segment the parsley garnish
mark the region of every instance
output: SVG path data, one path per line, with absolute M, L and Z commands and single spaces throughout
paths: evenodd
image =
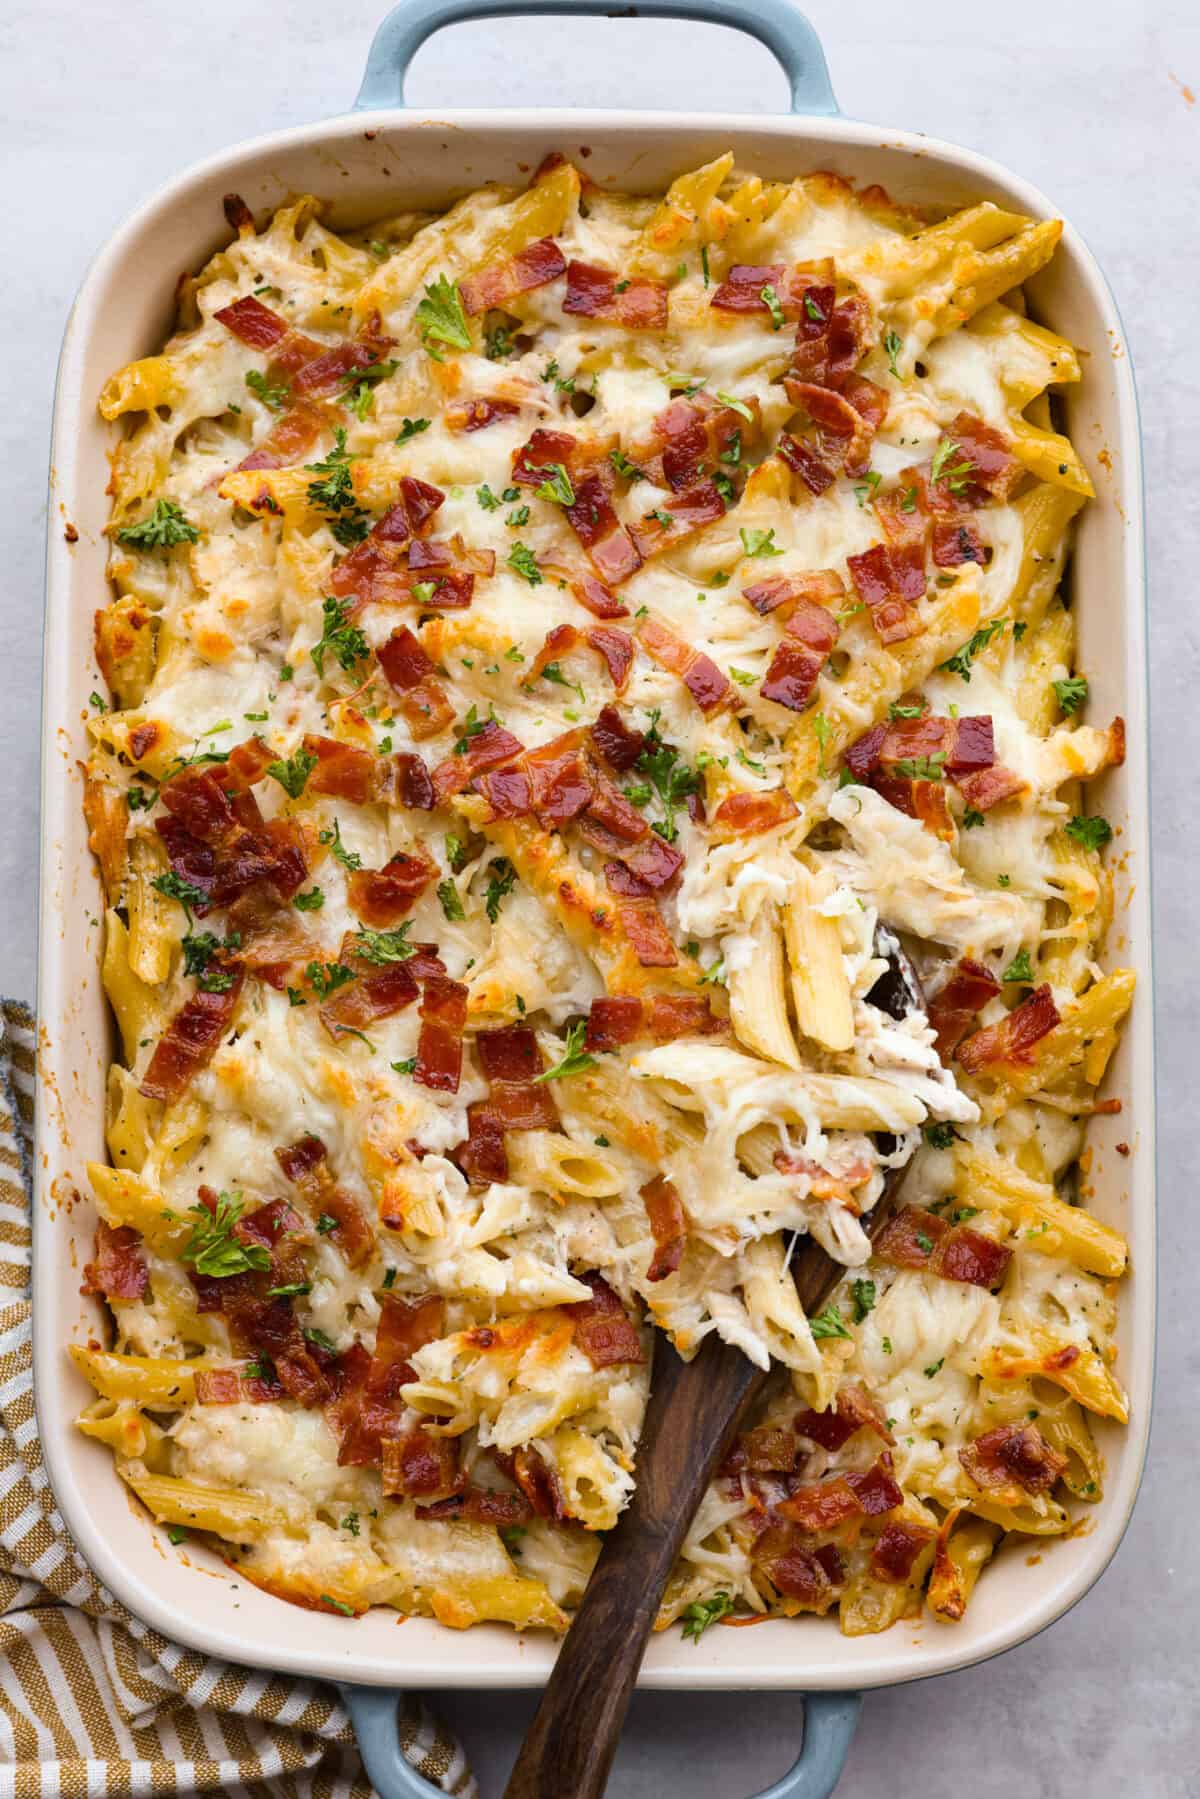
M 977 629 L 968 641 L 955 655 L 938 665 L 944 671 L 959 674 L 964 681 L 970 683 L 972 663 L 979 654 L 990 645 L 994 638 L 1005 629 L 1004 619 L 995 619 Z
M 491 923 L 495 924 L 498 919 L 501 902 L 512 891 L 517 879 L 516 871 L 507 858 L 500 857 L 493 860 L 488 866 L 491 876 L 485 894 L 485 910 Z
M 830 1338 L 852 1339 L 852 1335 L 845 1322 L 839 1309 L 831 1302 L 823 1311 L 810 1320 L 811 1333 L 815 1339 Z
M 664 811 L 663 819 L 654 823 L 653 828 L 669 843 L 674 843 L 678 834 L 675 818 L 677 808 L 685 804 L 688 796 L 699 789 L 700 774 L 679 761 L 680 753 L 676 747 L 663 741 L 658 730 L 658 714 L 656 710 L 652 715 L 645 745 L 635 764 L 637 771 L 647 776 L 658 795 Z
M 321 477 L 306 487 L 309 503 L 327 513 L 326 521 L 339 544 L 348 548 L 360 542 L 367 535 L 369 514 L 356 502 L 350 470 L 351 457 L 346 448 L 346 430 L 339 426 L 334 432 L 334 447 L 326 458 L 314 464 L 305 465 L 306 471 Z
M 417 1057 L 414 1056 L 392 1062 L 389 1066 L 398 1074 L 411 1076 L 415 1070 L 417 1062 Z M 384 1286 L 390 1286 L 391 1282 L 385 1279 Z
M 586 1024 L 582 1019 L 568 1027 L 564 1055 L 558 1063 L 533 1078 L 535 1083 L 570 1077 L 595 1065 L 596 1058 L 583 1049 L 586 1032 Z
M 1074 715 L 1088 698 L 1089 686 L 1087 679 L 1083 677 L 1073 677 L 1061 680 L 1056 680 L 1052 683 L 1060 708 L 1065 715 Z
M 962 823 L 964 829 L 971 829 L 979 827 L 986 823 L 985 813 L 969 806 L 964 811 Z
M 927 1143 L 933 1148 L 939 1150 L 946 1150 L 959 1135 L 949 1123 L 937 1122 L 923 1126 L 923 1135 Z
M 308 891 L 298 893 L 294 896 L 293 903 L 294 907 L 303 912 L 315 912 L 322 909 L 325 897 L 323 891 L 320 887 L 315 886 Z
M 959 445 L 949 438 L 943 438 L 936 449 L 931 466 L 931 480 L 936 483 L 940 479 L 945 479 L 950 493 L 959 496 L 966 492 L 974 466 L 970 459 L 964 456 L 962 461 L 956 463 L 951 459 L 956 455 L 962 455 Z
M 576 497 L 574 488 L 565 465 L 559 461 L 535 471 L 545 477 L 535 489 L 535 496 L 567 507 L 573 505 Z
M 924 1255 L 931 1255 L 933 1248 L 933 1243 L 929 1236 L 923 1232 L 917 1232 L 915 1236 L 915 1243 Z
M 275 779 L 292 799 L 298 799 L 303 792 L 308 779 L 319 759 L 316 754 L 301 746 L 286 760 L 276 760 L 267 765 L 266 774 Z
M 927 1379 L 931 1379 L 935 1377 L 941 1369 L 944 1364 L 945 1357 L 942 1357 L 932 1364 L 924 1368 L 923 1373 Z
M 861 1323 L 874 1308 L 876 1301 L 876 1286 L 873 1281 L 866 1279 L 856 1279 L 852 1285 L 852 1296 L 854 1308 L 854 1323 Z
M 253 1270 L 269 1270 L 271 1258 L 267 1247 L 257 1242 L 245 1242 L 235 1234 L 235 1227 L 242 1214 L 244 1203 L 241 1193 L 221 1191 L 213 1212 L 199 1202 L 189 1208 L 189 1214 L 196 1219 L 190 1237 L 180 1252 L 180 1258 L 202 1275 L 222 1279 Z
M 868 499 L 874 499 L 882 479 L 881 473 L 874 470 L 868 470 L 862 483 L 856 485 L 853 490 L 860 509 L 864 509 Z
M 1033 983 L 1034 977 L 1029 952 L 1023 949 L 1013 959 L 1000 978 L 1005 982 L 1022 983 Z
M 543 576 L 533 553 L 524 543 L 516 542 L 511 546 L 508 558 L 508 565 L 530 585 L 535 586 L 542 583 Z
M 530 514 L 530 509 L 528 505 L 521 505 L 508 514 L 505 521 L 506 525 L 513 528 L 520 528 L 529 522 Z
M 319 1235 L 329 1235 L 338 1228 L 339 1221 L 334 1217 L 326 1213 L 321 1213 L 316 1222 L 315 1229 Z
M 321 1593 L 319 1597 L 320 1603 L 324 1604 L 348 1617 L 352 1617 L 356 1615 L 352 1606 L 326 1593 Z
M 167 1532 L 169 1542 L 174 1546 L 178 1546 L 188 1540 L 188 1532 L 185 1527 L 177 1525 L 171 1525 Z
M 135 811 L 152 808 L 158 795 L 139 785 L 131 785 L 126 792 L 126 800 L 130 811 Z
M 395 360 L 383 360 L 358 369 L 347 376 L 343 387 L 338 397 L 361 421 L 365 421 L 373 396 L 373 387 L 381 380 L 390 377 L 399 365 Z
M 745 557 L 774 557 L 784 553 L 774 542 L 774 527 L 767 530 L 749 529 L 742 527 L 739 532 Z
M 894 766 L 896 774 L 906 778 L 939 781 L 943 780 L 943 768 L 947 755 L 946 751 L 938 751 L 926 756 L 898 759 Z
M 895 701 L 889 705 L 888 714 L 890 720 L 911 719 L 922 717 L 927 709 L 924 701 L 912 705 L 906 705 Z
M 366 637 L 359 627 L 348 622 L 349 603 L 327 596 L 323 601 L 323 627 L 322 636 L 310 651 L 310 658 L 319 675 L 324 677 L 326 655 L 331 653 L 344 671 L 352 672 L 356 663 L 366 658 L 370 652 Z
M 545 666 L 541 672 L 541 678 L 553 684 L 565 687 L 577 693 L 582 703 L 586 703 L 587 694 L 581 683 L 570 681 L 562 672 L 561 668 L 557 662 L 551 662 Z
M 256 396 L 260 401 L 272 410 L 282 410 L 290 396 L 290 387 L 286 384 L 271 384 L 263 372 L 256 370 L 249 370 L 245 376 L 245 384 Z
M 680 1615 L 682 1627 L 682 1637 L 698 1642 L 706 1630 L 731 1613 L 735 1608 L 735 1601 L 730 1595 L 722 1591 L 703 1601 L 694 1601 L 684 1608 Z
M 155 502 L 150 514 L 136 524 L 119 529 L 116 534 L 119 541 L 128 546 L 145 549 L 170 548 L 182 543 L 199 541 L 199 532 L 186 517 L 179 505 L 170 500 L 160 499 Z
M 1101 816 L 1076 815 L 1070 819 L 1065 828 L 1067 835 L 1087 849 L 1097 851 L 1109 842 L 1113 834 L 1111 824 Z
M 442 345 L 461 350 L 470 350 L 471 339 L 458 285 L 443 275 L 425 287 L 425 296 L 415 309 L 415 317 L 425 349 L 434 360 L 443 361 L 445 354 L 434 345 Z
M 354 951 L 360 958 L 377 965 L 390 964 L 407 960 L 416 953 L 416 946 L 407 942 L 407 934 L 411 927 L 411 920 L 407 920 L 397 928 L 383 931 L 363 929 L 353 935 L 352 944 Z
M 776 331 L 780 330 L 786 322 L 786 317 L 775 287 L 768 282 L 760 291 L 760 298 L 770 314 L 772 329 Z
M 485 333 L 484 352 L 486 358 L 493 361 L 505 360 L 512 354 L 513 344 L 511 330 L 499 325 Z
M 191 907 L 207 904 L 209 897 L 206 891 L 178 874 L 175 870 L 171 870 L 153 879 L 151 886 L 165 897 L 177 900 L 184 907 L 190 925 L 191 919 Z
M 394 441 L 401 446 L 429 428 L 430 420 L 424 417 L 414 418 L 405 417 L 400 431 Z
M 460 896 L 453 882 L 448 879 L 438 884 L 436 891 L 445 917 L 450 921 L 455 922 L 464 921 L 465 914 Z
M 747 422 L 753 422 L 753 412 L 747 404 L 736 397 L 719 389 L 715 396 L 719 403 L 741 415 Z
M 350 872 L 361 868 L 361 856 L 345 849 L 341 837 L 339 821 L 335 819 L 332 829 L 321 830 L 318 834 L 318 842 L 329 847 L 336 860 Z
M 281 1297 L 285 1298 L 308 1295 L 312 1289 L 312 1283 L 308 1281 L 298 1281 L 274 1287 L 267 1290 L 267 1296 L 272 1298 Z
M 359 1516 L 356 1511 L 351 1511 L 341 1522 L 341 1528 L 347 1531 L 354 1537 L 358 1537 L 360 1533 L 360 1527 Z
M 643 469 L 628 459 L 620 449 L 616 448 L 609 452 L 609 459 L 614 469 L 621 477 L 633 482 L 645 478 Z
M 339 988 L 354 979 L 354 971 L 339 962 L 323 964 L 313 960 L 307 966 L 305 972 L 308 981 L 320 998 L 324 999 Z
M 498 509 L 503 502 L 493 491 L 488 484 L 484 483 L 477 488 L 476 495 L 478 504 L 486 511 L 492 511 Z
M 902 347 L 902 339 L 894 329 L 890 328 L 884 333 L 882 340 L 882 346 L 888 359 L 890 373 L 899 380 L 899 371 L 896 363 L 896 359 Z

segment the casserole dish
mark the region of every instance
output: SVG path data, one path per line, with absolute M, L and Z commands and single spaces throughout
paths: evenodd
M 370 1769 L 380 1791 L 432 1791 L 387 1759 L 394 1687 L 408 1677 L 424 1685 L 532 1686 L 542 1680 L 554 1648 L 484 1629 L 461 1639 L 424 1620 L 409 1620 L 398 1637 L 385 1613 L 354 1622 L 320 1614 L 298 1642 L 289 1615 L 269 1594 L 239 1586 L 235 1609 L 219 1562 L 192 1548 L 150 1563 L 143 1519 L 130 1509 L 99 1445 L 77 1438 L 70 1425 L 78 1398 L 61 1351 L 90 1318 L 77 1292 L 93 1221 L 72 1198 L 85 1161 L 101 1151 L 109 1021 L 97 971 L 99 944 L 86 922 L 98 909 L 76 774 L 93 668 L 75 651 L 80 619 L 103 586 L 107 434 L 94 408 L 106 372 L 157 342 L 168 325 L 177 274 L 202 262 L 220 239 L 220 196 L 235 187 L 256 213 L 303 189 L 329 196 L 335 223 L 356 223 L 404 205 L 443 205 L 486 179 L 517 180 L 553 148 L 589 147 L 588 171 L 598 183 L 653 191 L 696 162 L 732 146 L 741 164 L 773 177 L 822 166 L 915 203 L 989 198 L 1040 218 L 1054 211 L 1040 194 L 977 155 L 837 120 L 820 53 L 805 22 L 783 5 L 655 0 L 642 11 L 736 24 L 769 42 L 787 68 L 800 117 L 766 120 L 574 112 L 406 114 L 399 107 L 403 67 L 435 26 L 482 15 L 594 9 L 566 4 L 514 5 L 511 0 L 431 0 L 399 7 L 379 32 L 355 115 L 258 140 L 179 176 L 123 227 L 92 268 L 68 325 L 56 410 L 45 693 L 43 902 L 41 955 L 42 1103 L 39 1118 L 35 1352 L 40 1426 L 49 1472 L 66 1521 L 100 1577 L 142 1618 L 203 1652 L 346 1682 Z M 1126 1115 L 1096 1120 L 1089 1173 L 1096 1212 L 1131 1238 L 1135 1272 L 1121 1327 L 1121 1371 L 1132 1396 L 1133 1428 L 1100 1438 L 1110 1466 L 1109 1496 L 1091 1531 L 1062 1539 L 1032 1565 L 1013 1549 L 953 1633 L 922 1620 L 901 1638 L 839 1638 L 814 1617 L 770 1633 L 712 1633 L 698 1645 L 660 1638 L 645 1660 L 644 1683 L 664 1687 L 775 1687 L 831 1694 L 810 1712 L 805 1758 L 779 1792 L 829 1791 L 857 1710 L 846 1691 L 960 1668 L 1019 1641 L 1058 1616 L 1094 1582 L 1114 1550 L 1133 1504 L 1149 1420 L 1153 1309 L 1153 1075 L 1149 1009 L 1142 999 L 1113 1070 Z M 1081 653 L 1099 707 L 1127 719 L 1129 756 L 1097 796 L 1120 833 L 1117 918 L 1111 946 L 1150 983 L 1140 473 L 1132 381 L 1114 304 L 1085 248 L 1068 227 L 1057 259 L 1031 286 L 1037 311 L 1091 353 L 1087 376 L 1070 407 L 1070 431 L 1093 465 L 1100 497 L 1083 517 L 1074 569 L 1088 602 L 1080 611 Z

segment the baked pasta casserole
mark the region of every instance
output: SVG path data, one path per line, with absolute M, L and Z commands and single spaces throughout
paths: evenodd
M 732 1446 L 689 1532 L 660 1616 L 694 1636 L 723 1616 L 838 1612 L 843 1632 L 876 1632 L 921 1606 L 953 1621 L 1003 1538 L 1063 1533 L 1102 1486 L 1088 1414 L 1125 1419 L 1112 1335 L 1126 1243 L 1087 1211 L 1083 1141 L 1134 981 L 1097 964 L 1113 901 L 1101 853 L 1112 832 L 1083 787 L 1122 756 L 1122 722 L 1092 720 L 1061 576 L 1090 476 L 1055 420 L 1055 391 L 1081 378 L 1076 349 L 1028 315 L 1023 286 L 1053 255 L 1061 228 L 983 203 L 940 217 L 820 171 L 783 184 L 736 171 L 727 154 L 652 199 L 608 192 L 556 155 L 522 191 L 489 185 L 450 208 L 335 234 L 308 197 L 259 222 L 230 195 L 231 241 L 179 289 L 177 328 L 163 349 L 112 376 L 99 408 L 124 428 L 112 454 L 111 600 L 98 612 L 86 812 L 107 898 L 103 974 L 121 1040 L 108 1085 L 108 1163 L 88 1170 L 100 1223 L 84 1289 L 105 1298 L 112 1336 L 71 1350 L 96 1395 L 79 1420 L 174 1542 L 199 1532 L 251 1581 L 290 1601 L 354 1616 L 379 1603 L 462 1627 L 483 1619 L 562 1630 L 633 1484 L 656 1329 L 689 1357 L 712 1331 L 773 1372 L 758 1413 Z M 788 1269 L 804 1232 L 845 1268 L 828 1305 L 806 1317 Z M 895 944 L 913 960 L 928 1002 L 898 1021 L 865 1002 Z M 863 1227 L 891 1169 L 909 1164 L 902 1196 L 873 1244 Z

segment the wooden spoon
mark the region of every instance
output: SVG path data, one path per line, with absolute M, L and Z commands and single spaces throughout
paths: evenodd
M 637 1450 L 637 1483 L 634 1496 L 607 1537 L 505 1788 L 505 1799 L 597 1799 L 603 1794 L 643 1655 L 672 1567 L 698 1505 L 742 1421 L 762 1391 L 769 1375 L 713 1332 L 690 1362 L 683 1362 L 665 1336 L 656 1341 L 652 1389 Z M 889 936 L 877 945 L 890 964 L 867 998 L 895 1019 L 924 1003 L 919 981 L 907 958 Z M 798 1294 L 807 1314 L 818 1311 L 847 1270 L 808 1237 L 791 1260 Z M 882 1195 L 863 1226 L 873 1239 L 890 1214 L 906 1168 L 889 1170 Z

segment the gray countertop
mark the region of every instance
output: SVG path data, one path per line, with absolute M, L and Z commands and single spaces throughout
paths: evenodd
M 1197 421 L 1200 417 L 1199 110 L 1185 89 L 1200 86 L 1200 6 L 1191 0 L 1011 0 L 991 9 L 954 0 L 810 0 L 846 114 L 919 130 L 983 150 L 1042 186 L 1085 235 L 1108 274 L 1124 312 L 1140 386 L 1149 500 L 1151 681 L 1155 724 L 1155 848 L 1163 1259 L 1157 1414 L 1146 1483 L 1123 1547 L 1097 1587 L 1073 1612 L 1030 1644 L 963 1674 L 870 1695 L 839 1793 L 853 1799 L 1007 1799 L 1200 1797 L 1200 1739 L 1196 1701 L 1200 1560 L 1189 1549 L 1196 1451 L 1191 1380 L 1200 1377 L 1190 1266 L 1200 1258 L 1200 1217 L 1174 1178 L 1184 1168 L 1182 1119 L 1196 1103 L 1194 915 L 1200 871 L 1195 772 L 1200 765 L 1200 621 L 1194 573 Z M 346 109 L 385 1 L 209 0 L 194 9 L 122 0 L 9 0 L 0 23 L 0 118 L 9 260 L 0 300 L 9 423 L 0 443 L 13 552 L 0 609 L 0 762 L 7 771 L 9 827 L 0 839 L 0 989 L 31 998 L 34 978 L 38 699 L 46 456 L 55 363 L 66 312 L 89 257 L 129 209 L 174 171 L 243 137 Z M 684 24 L 581 19 L 451 28 L 419 54 L 408 92 L 414 104 L 547 103 L 759 111 L 786 104 L 784 81 L 765 50 L 728 32 Z M 645 1695 L 637 1698 L 611 1787 L 613 1795 L 742 1799 L 788 1767 L 800 1735 L 800 1702 L 784 1695 Z M 496 1794 L 533 1701 L 528 1695 L 456 1695 L 435 1702 L 461 1731 L 488 1798 Z

